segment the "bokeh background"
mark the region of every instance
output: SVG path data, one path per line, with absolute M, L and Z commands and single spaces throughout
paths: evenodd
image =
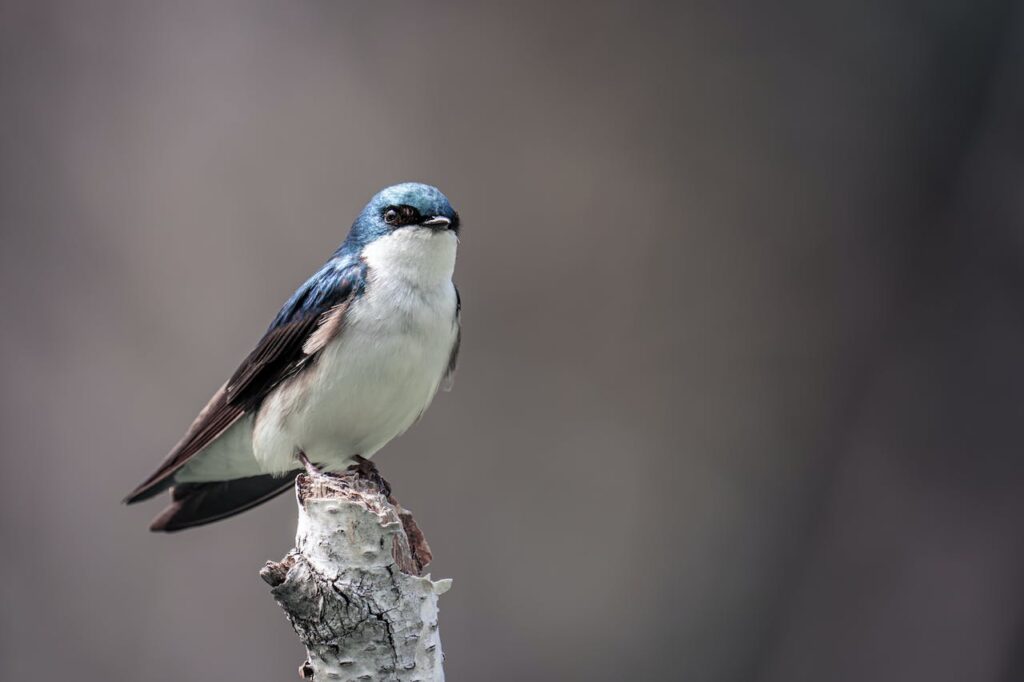
M 303 653 L 257 571 L 291 547 L 295 511 L 288 496 L 230 521 L 168 537 L 145 531 L 159 504 L 125 509 L 117 501 L 152 469 L 260 334 L 282 301 L 341 241 L 358 210 L 379 187 L 405 179 L 437 183 L 451 198 L 465 222 L 457 276 L 465 305 L 462 361 L 454 392 L 440 395 L 422 422 L 376 457 L 404 504 L 415 510 L 437 555 L 432 574 L 456 581 L 441 604 L 449 680 L 1016 681 L 1024 672 L 1024 12 L 1005 0 L 630 2 L 68 2 L 3 0 L 0 4 L 0 369 L 3 495 L 0 499 L 0 679 L 150 680 L 294 680 Z

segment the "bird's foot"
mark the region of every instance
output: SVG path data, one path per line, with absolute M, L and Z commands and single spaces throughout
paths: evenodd
M 357 472 L 360 476 L 369 480 L 376 484 L 385 498 L 391 498 L 391 485 L 382 477 L 377 468 L 370 460 L 359 455 L 356 455 L 352 458 L 356 463 L 348 467 L 348 471 L 352 471 Z
M 297 457 L 302 464 L 308 474 L 312 476 L 322 475 L 325 473 L 312 463 L 304 452 L 298 451 Z
M 347 468 L 346 473 L 354 473 L 376 485 L 385 498 L 391 498 L 391 486 L 381 475 L 376 467 L 370 460 L 359 455 L 355 455 L 351 458 L 355 463 Z M 322 470 L 313 463 L 304 452 L 299 451 L 296 456 L 304 468 L 307 474 L 311 476 L 324 476 L 342 479 L 345 474 L 331 472 Z

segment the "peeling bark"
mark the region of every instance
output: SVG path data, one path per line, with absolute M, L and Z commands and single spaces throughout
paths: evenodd
M 281 562 L 268 562 L 260 572 L 307 650 L 307 660 L 300 668 L 300 676 L 316 680 L 432 682 L 444 680 L 437 616 L 437 598 L 450 588 L 451 580 L 433 581 L 422 573 L 430 558 L 430 549 L 410 513 L 381 491 L 382 479 L 353 469 L 341 475 L 301 474 L 296 481 L 299 516 L 295 547 Z

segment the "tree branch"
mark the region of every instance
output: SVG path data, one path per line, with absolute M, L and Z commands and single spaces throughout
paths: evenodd
M 443 682 L 443 659 L 437 621 L 437 598 L 450 588 L 451 580 L 432 581 L 422 570 L 431 559 L 429 547 L 410 513 L 383 492 L 379 475 L 352 469 L 341 475 L 304 474 L 295 479 L 299 513 L 295 547 L 280 563 L 268 561 L 261 574 L 307 650 L 307 660 L 300 669 L 301 676 L 319 681 L 334 680 L 420 682 Z

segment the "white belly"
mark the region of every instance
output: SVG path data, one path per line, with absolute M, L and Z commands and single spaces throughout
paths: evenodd
M 264 400 L 253 426 L 253 453 L 262 472 L 281 473 L 299 467 L 296 452 L 304 452 L 312 462 L 334 471 L 346 467 L 354 455 L 370 456 L 413 424 L 429 405 L 446 371 L 457 332 L 455 291 L 450 277 L 416 271 L 413 278 L 394 265 L 394 253 L 383 259 L 368 253 L 369 276 L 365 293 L 348 307 L 340 333 L 326 345 L 312 365 L 282 385 Z M 452 266 L 455 248 L 453 235 L 450 244 Z M 416 244 L 422 258 L 423 244 Z

